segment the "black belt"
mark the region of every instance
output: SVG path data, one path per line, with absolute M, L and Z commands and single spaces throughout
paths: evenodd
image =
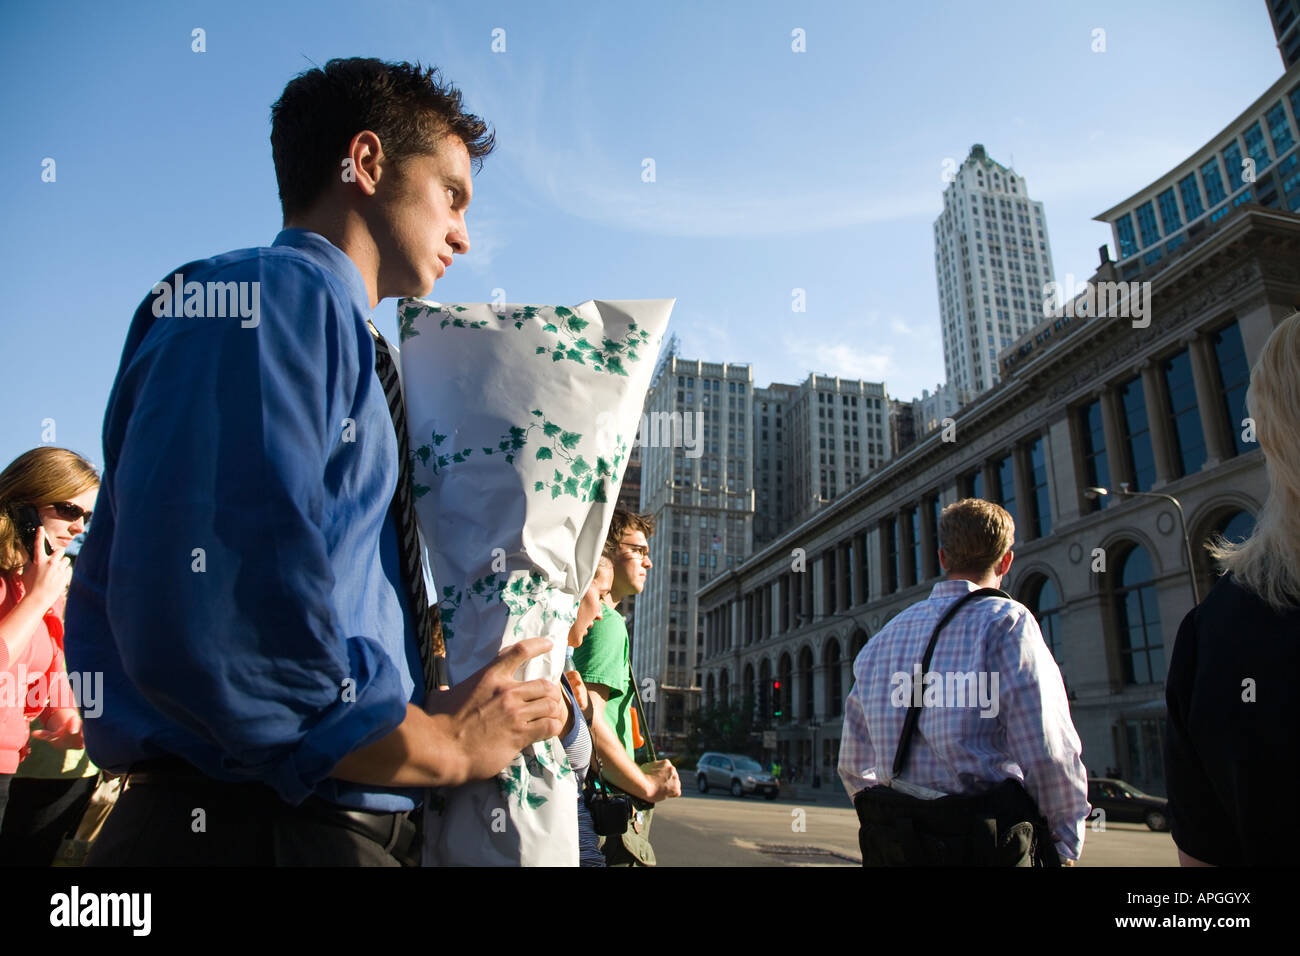
M 208 777 L 183 760 L 164 758 L 132 765 L 127 782 L 129 786 L 158 786 L 215 791 L 269 805 L 285 815 L 342 828 L 358 834 L 381 846 L 404 866 L 419 866 L 418 828 L 411 817 L 423 811 L 417 809 L 411 813 L 355 810 L 333 804 L 313 795 L 296 807 L 286 802 L 271 788 L 259 782 L 227 782 Z

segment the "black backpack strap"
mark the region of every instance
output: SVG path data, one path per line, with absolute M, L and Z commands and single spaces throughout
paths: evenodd
M 1010 596 L 1001 590 L 994 588 L 980 588 L 964 595 L 953 603 L 936 624 L 924 654 L 921 670 L 922 678 L 928 672 L 940 632 L 943 628 L 967 602 L 982 597 L 993 596 L 1011 600 Z M 909 698 L 903 728 L 891 773 L 892 778 L 899 778 L 906 762 L 912 739 L 922 708 L 913 706 L 915 688 Z

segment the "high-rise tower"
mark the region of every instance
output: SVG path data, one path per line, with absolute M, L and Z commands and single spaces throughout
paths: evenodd
M 1028 198 L 1024 177 L 988 157 L 983 145 L 975 144 L 944 192 L 944 210 L 934 223 L 936 272 L 947 383 L 955 389 L 961 405 L 998 382 L 997 353 L 1043 318 L 1044 285 L 1053 281 L 1050 246 L 1042 204 Z

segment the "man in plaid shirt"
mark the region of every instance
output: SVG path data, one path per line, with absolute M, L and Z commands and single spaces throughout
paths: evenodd
M 902 612 L 864 646 L 853 665 L 855 684 L 847 701 L 838 770 L 851 799 L 859 790 L 884 784 L 921 798 L 981 792 L 1008 778 L 1020 779 L 1051 827 L 1061 861 L 1070 866 L 1080 856 L 1088 813 L 1086 773 L 1061 674 L 1031 612 L 1017 601 L 992 597 L 973 598 L 943 627 L 927 675 L 916 674 L 935 625 L 956 599 L 981 587 L 999 588 L 1013 561 L 1014 520 L 1000 505 L 978 499 L 965 499 L 945 507 L 938 522 L 939 561 L 947 576 L 934 587 L 928 599 Z M 890 776 L 909 701 L 923 706 L 902 777 L 892 781 Z

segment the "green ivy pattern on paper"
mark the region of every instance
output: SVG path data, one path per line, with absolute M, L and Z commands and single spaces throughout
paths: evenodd
M 553 362 L 570 361 L 589 366 L 598 372 L 627 376 L 625 363 L 640 361 L 640 350 L 645 350 L 650 340 L 650 333 L 631 321 L 625 334 L 618 341 L 602 336 L 599 344 L 592 343 L 583 333 L 591 323 L 567 307 L 525 306 L 507 313 L 497 311 L 497 318 L 503 323 L 513 323 L 516 330 L 521 330 L 527 322 L 542 321 L 541 331 L 556 336 L 553 344 L 536 347 L 535 354 L 548 354 Z M 405 305 L 399 309 L 399 337 L 401 342 L 419 334 L 413 324 L 423 309 L 430 315 L 441 314 L 440 328 L 482 329 L 491 324 L 486 320 L 466 320 L 455 313 L 467 311 L 465 306 L 444 306 L 424 305 Z
M 527 429 L 541 428 L 544 438 L 549 440 L 549 444 L 538 447 L 535 456 L 537 461 L 558 460 L 566 465 L 567 475 L 558 468 L 554 470 L 552 479 L 534 481 L 534 492 L 540 492 L 549 488 L 552 500 L 566 493 L 585 502 L 607 502 L 607 485 L 618 478 L 620 466 L 627 453 L 627 444 L 620 438 L 616 444 L 617 452 L 611 460 L 599 455 L 594 463 L 588 463 L 582 455 L 573 453 L 582 438 L 581 434 L 565 430 L 548 419 L 541 410 L 533 409 L 532 415 L 541 419 L 540 423 L 535 422 Z
M 538 346 L 535 351 L 539 355 L 549 353 L 553 362 L 567 360 L 591 366 L 595 371 L 627 376 L 624 360 L 639 361 L 637 349 L 645 346 L 650 337 L 649 333 L 630 321 L 626 334 L 618 341 L 603 336 L 599 346 L 592 344 L 582 333 L 590 323 L 566 307 L 555 307 L 554 320 L 543 324 L 542 331 L 555 334 L 559 342 L 550 346 Z M 522 321 L 516 321 L 516 328 L 522 327 Z
M 433 431 L 430 443 L 420 446 L 411 452 L 412 466 L 417 462 L 430 468 L 433 476 L 455 463 L 460 463 L 468 459 L 474 449 L 466 448 L 452 454 L 442 454 L 437 451 L 448 436 Z M 484 455 L 502 454 L 508 464 L 513 464 L 515 453 L 524 447 L 526 440 L 526 430 L 513 425 L 498 442 L 496 447 L 480 446 Z M 413 486 L 413 497 L 418 499 L 430 491 L 430 487 L 415 482 Z
M 557 611 L 552 606 L 550 592 L 560 591 L 558 587 L 550 584 L 540 571 L 531 571 L 525 576 L 511 577 L 503 572 L 490 574 L 473 582 L 461 590 L 450 584 L 443 587 L 439 608 L 445 641 L 454 639 L 455 617 L 466 597 L 477 598 L 481 607 L 487 607 L 496 602 L 504 603 L 514 621 L 512 632 L 515 636 L 522 636 L 521 626 L 524 615 L 539 603 L 542 607 L 541 624 L 544 630 L 553 620 L 571 624 L 576 618 L 579 599 L 574 598 L 571 612 Z
M 544 742 L 535 746 L 534 753 L 523 753 L 497 776 L 498 786 L 503 797 L 508 801 L 515 800 L 521 808 L 537 809 L 549 801 L 545 795 L 531 792 L 530 781 L 534 778 L 542 778 L 547 770 L 558 780 L 572 775 L 573 771 L 566 755 L 562 753 L 559 761 L 552 760 L 549 751 L 549 742 Z

